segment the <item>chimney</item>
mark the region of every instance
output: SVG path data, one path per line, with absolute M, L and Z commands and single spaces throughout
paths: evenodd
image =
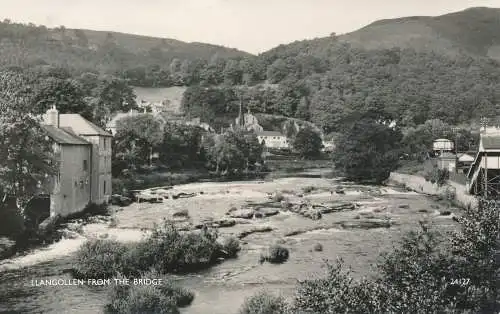
M 54 104 L 53 107 L 48 110 L 47 111 L 45 117 L 45 124 L 53 126 L 59 128 L 59 113 Z

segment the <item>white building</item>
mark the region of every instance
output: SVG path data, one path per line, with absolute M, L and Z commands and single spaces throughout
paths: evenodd
M 78 114 L 60 114 L 54 106 L 47 111 L 43 118 L 42 128 L 46 131 L 47 135 L 51 139 L 59 169 L 57 173 L 46 188 L 50 198 L 50 216 L 56 215 L 67 216 L 81 211 L 90 203 L 102 204 L 108 202 L 112 191 L 111 158 L 112 135 L 103 130 Z
M 283 149 L 290 148 L 290 143 L 287 137 L 279 132 L 273 131 L 264 131 L 260 132 L 256 132 L 258 139 L 261 144 L 264 142 L 265 146 L 269 148 L 274 148 Z

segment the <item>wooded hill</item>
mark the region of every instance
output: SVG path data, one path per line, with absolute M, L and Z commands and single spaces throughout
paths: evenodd
M 0 63 L 7 65 L 49 64 L 71 68 L 77 72 L 93 71 L 110 72 L 127 80 L 130 85 L 148 87 L 188 85 L 181 107 L 192 116 L 200 116 L 203 111 L 202 120 L 209 123 L 219 120 L 221 116 L 233 118 L 237 114 L 239 101 L 243 101 L 255 113 L 279 115 L 311 121 L 327 132 L 336 132 L 366 110 L 376 110 L 405 127 L 420 125 L 430 119 L 440 119 L 451 124 L 469 123 L 483 116 L 492 116 L 498 113 L 500 101 L 500 62 L 495 60 L 500 42 L 500 9 L 472 8 L 467 10 L 437 17 L 410 17 L 375 22 L 357 31 L 345 35 L 299 41 L 277 47 L 257 56 L 212 45 L 183 43 L 178 41 L 115 33 L 69 30 L 62 28 L 51 30 L 45 28 L 8 23 L 1 23 Z
M 242 57 L 251 55 L 245 52 L 220 46 L 196 42 L 188 43 L 173 39 L 159 38 L 114 32 L 109 32 L 67 28 L 63 26 L 51 29 L 41 25 L 14 23 L 9 20 L 4 20 L 0 25 L 0 65 L 9 66 L 17 66 L 50 65 L 70 68 L 77 72 L 104 72 L 109 74 L 122 71 L 131 67 L 142 66 L 146 67 L 163 64 L 169 64 L 176 58 L 181 61 L 198 59 L 209 60 L 214 57 L 226 58 L 233 57 Z

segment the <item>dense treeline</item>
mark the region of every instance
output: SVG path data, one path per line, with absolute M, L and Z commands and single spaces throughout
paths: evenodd
M 223 88 L 238 94 L 255 112 L 271 113 L 309 120 L 319 125 L 327 132 L 339 131 L 341 125 L 349 121 L 350 114 L 374 107 L 382 109 L 401 126 L 414 127 L 432 119 L 440 119 L 449 124 L 469 123 L 483 116 L 491 116 L 496 114 L 500 100 L 500 64 L 494 60 L 475 58 L 465 55 L 453 57 L 440 55 L 430 52 L 416 52 L 410 49 L 362 50 L 332 40 L 327 47 L 310 46 L 307 41 L 276 48 L 251 60 L 256 72 L 255 79 L 266 79 L 268 83 L 250 87 L 242 78 L 246 73 L 241 67 L 235 80 L 229 80 L 220 69 L 226 69 L 221 65 L 200 68 L 198 85 L 190 88 L 184 106 L 194 108 L 207 93 L 216 93 L 221 83 L 234 84 Z M 224 100 L 220 100 L 217 105 L 228 104 Z M 226 60 L 233 67 L 236 63 Z

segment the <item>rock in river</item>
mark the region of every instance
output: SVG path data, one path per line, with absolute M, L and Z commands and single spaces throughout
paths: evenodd
M 252 219 L 254 216 L 255 211 L 252 209 L 238 209 L 238 210 L 228 213 L 230 217 L 235 218 Z

